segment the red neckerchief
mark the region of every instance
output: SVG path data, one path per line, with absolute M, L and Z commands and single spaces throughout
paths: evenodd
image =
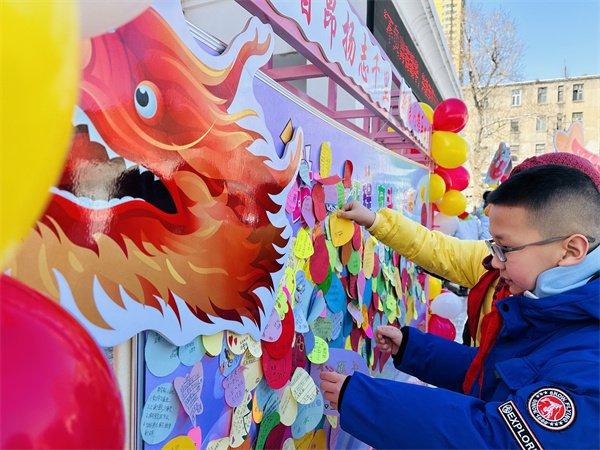
M 471 391 L 476 379 L 478 379 L 480 387 L 480 394 L 483 384 L 483 367 L 486 359 L 491 349 L 495 343 L 497 336 L 502 326 L 502 318 L 497 309 L 496 304 L 498 300 L 508 297 L 510 293 L 506 284 L 501 279 L 496 286 L 493 297 L 492 310 L 482 318 L 481 325 L 480 345 L 476 355 L 466 373 L 463 385 L 463 392 L 468 395 Z M 467 325 L 473 341 L 477 335 L 477 328 L 483 304 L 487 291 L 499 276 L 499 270 L 491 268 L 491 255 L 483 260 L 483 266 L 488 270 L 471 290 L 468 297 L 468 320 Z

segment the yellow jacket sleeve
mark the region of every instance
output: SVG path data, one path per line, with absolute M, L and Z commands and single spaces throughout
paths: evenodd
M 432 231 L 416 222 L 405 217 L 401 213 L 388 209 L 381 209 L 376 216 L 375 222 L 368 230 L 374 237 L 400 254 L 428 271 L 436 274 L 450 281 L 469 288 L 474 286 L 485 271 L 482 265 L 482 260 L 490 253 L 484 241 L 472 241 L 462 240 L 449 236 L 437 231 Z

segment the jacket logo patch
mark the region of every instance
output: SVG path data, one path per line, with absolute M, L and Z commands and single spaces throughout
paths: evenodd
M 543 448 L 517 409 L 513 401 L 507 401 L 499 406 L 498 410 L 501 416 L 507 425 L 519 446 L 523 450 L 543 450 Z
M 538 424 L 547 429 L 555 431 L 562 430 L 570 426 L 573 422 L 575 418 L 575 407 L 573 401 L 566 393 L 559 389 L 548 387 L 538 390 L 529 397 L 528 406 L 529 413 Z

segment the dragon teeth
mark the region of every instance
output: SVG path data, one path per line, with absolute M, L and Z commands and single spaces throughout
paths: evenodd
M 70 192 L 55 187 L 51 187 L 50 192 L 65 198 L 72 202 L 89 209 L 99 210 L 100 209 L 106 209 L 121 204 L 136 200 L 146 201 L 140 198 L 136 198 L 129 196 L 125 196 L 121 198 L 113 198 L 109 200 L 93 199 L 86 197 L 79 197 Z

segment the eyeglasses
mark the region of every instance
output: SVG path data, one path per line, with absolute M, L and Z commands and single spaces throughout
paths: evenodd
M 568 236 L 556 237 L 543 240 L 519 246 L 513 247 L 503 246 L 495 243 L 493 239 L 487 240 L 485 242 L 489 249 L 492 254 L 498 258 L 500 262 L 507 262 L 506 253 L 518 251 L 530 246 L 538 246 L 560 241 L 571 236 L 569 234 Z M 595 242 L 595 238 L 587 236 L 586 237 L 589 243 Z

